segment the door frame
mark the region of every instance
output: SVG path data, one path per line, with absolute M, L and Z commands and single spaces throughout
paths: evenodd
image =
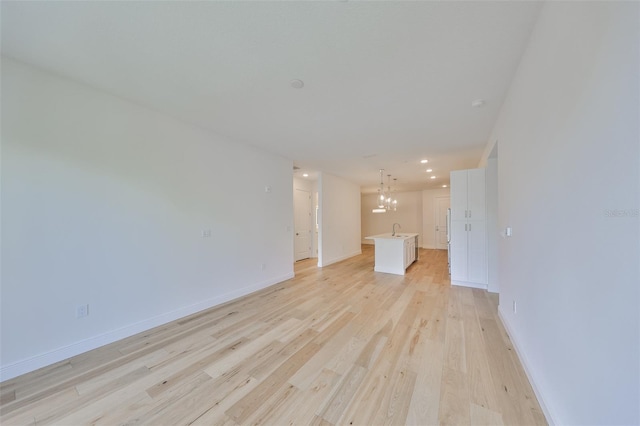
M 300 260 L 311 258 L 313 257 L 313 249 L 312 224 L 313 208 L 312 191 L 306 189 L 300 188 L 294 188 L 294 262 Z M 297 192 L 295 191 L 300 191 L 306 193 L 308 196 L 308 208 L 309 214 L 307 218 L 307 222 L 306 227 L 308 235 L 308 243 L 307 256 L 299 259 L 297 259 L 296 240 L 296 204 L 297 204 L 295 199 Z

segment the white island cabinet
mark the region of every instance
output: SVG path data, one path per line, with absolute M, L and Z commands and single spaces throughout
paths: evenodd
M 375 264 L 374 271 L 401 275 L 405 275 L 405 271 L 413 262 L 418 260 L 418 233 L 397 233 L 395 236 L 389 233 L 365 237 L 365 239 L 374 240 L 375 244 Z

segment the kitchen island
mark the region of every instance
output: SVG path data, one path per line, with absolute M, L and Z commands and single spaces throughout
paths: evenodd
M 374 240 L 375 246 L 375 262 L 374 271 L 401 275 L 405 275 L 405 271 L 413 262 L 418 260 L 418 233 L 397 233 L 394 235 L 390 233 L 365 237 L 365 239 Z

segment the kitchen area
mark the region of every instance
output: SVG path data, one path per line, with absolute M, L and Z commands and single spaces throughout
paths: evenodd
M 375 245 L 376 271 L 404 275 L 407 267 L 414 263 L 419 261 L 419 249 L 432 249 L 447 250 L 446 214 L 449 207 L 450 192 L 448 188 L 400 192 L 395 194 L 398 201 L 398 207 L 396 211 L 389 211 L 385 213 L 373 213 L 372 209 L 376 204 L 376 194 L 361 194 L 361 232 L 363 245 Z M 384 253 L 394 259 L 386 262 L 382 259 Z M 394 230 L 394 224 L 400 224 L 400 228 L 396 225 Z
M 404 275 L 407 268 L 419 259 L 419 247 L 418 240 L 419 234 L 415 233 L 401 233 L 396 231 L 396 227 L 400 228 L 399 223 L 393 223 L 392 232 L 388 233 L 365 237 L 366 240 L 373 240 L 375 245 L 375 262 L 374 271 L 394 274 L 399 275 Z

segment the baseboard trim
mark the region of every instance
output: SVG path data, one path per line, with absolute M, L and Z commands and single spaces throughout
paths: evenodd
M 483 284 L 470 282 L 454 281 L 452 279 L 451 284 L 452 285 L 466 287 L 475 288 L 480 289 L 487 290 L 487 284 Z
M 536 383 L 532 374 L 531 373 L 530 364 L 524 352 L 522 351 L 515 333 L 503 314 L 500 308 L 498 308 L 498 316 L 504 327 L 512 343 L 516 353 L 522 365 L 526 375 L 530 383 L 543 412 L 547 423 L 551 426 L 558 424 L 556 415 L 549 408 L 545 402 L 543 396 Z
M 351 253 L 340 257 L 334 258 L 325 262 L 321 265 L 320 264 L 317 266 L 322 267 L 327 266 L 347 259 L 362 254 L 362 250 L 358 250 L 356 251 Z
M 36 370 L 117 341 L 185 317 L 204 310 L 209 309 L 294 277 L 294 273 L 292 272 L 281 276 L 257 283 L 187 306 L 165 313 L 101 334 L 91 337 L 57 349 L 0 367 L 0 382 L 5 381 Z

